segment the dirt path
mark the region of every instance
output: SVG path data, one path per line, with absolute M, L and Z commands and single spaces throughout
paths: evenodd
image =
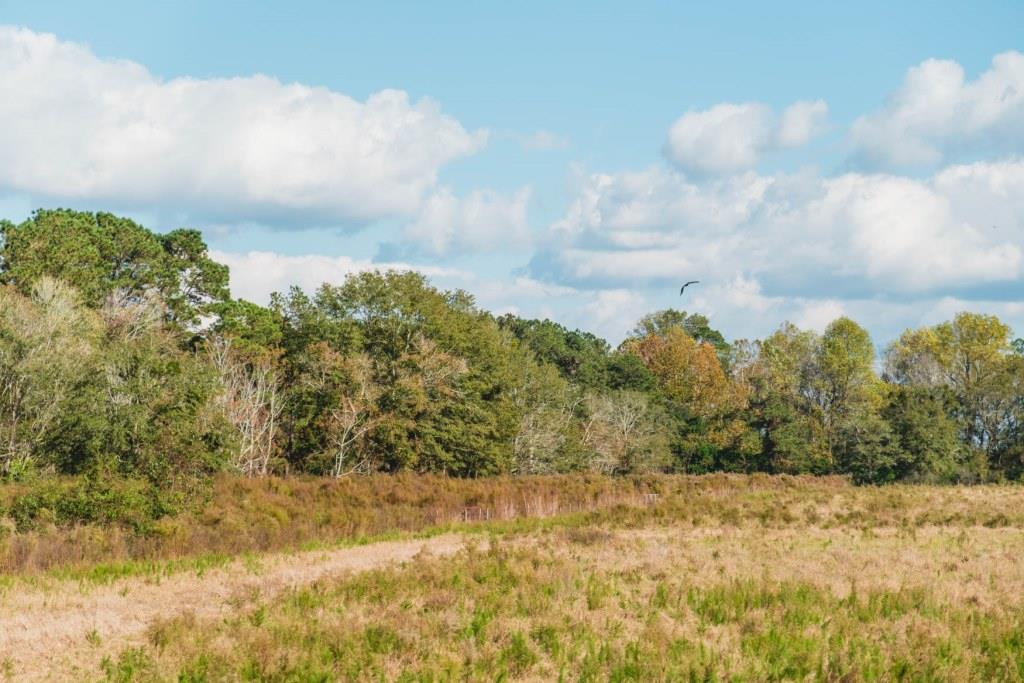
M 39 587 L 20 583 L 0 594 L 0 680 L 93 680 L 101 676 L 99 661 L 145 639 L 147 628 L 155 621 L 191 612 L 198 617 L 214 617 L 231 612 L 232 604 L 256 594 L 264 597 L 339 574 L 369 570 L 408 561 L 422 553 L 438 556 L 453 555 L 467 544 L 464 535 L 450 534 L 427 539 L 385 542 L 337 550 L 260 556 L 258 568 L 239 560 L 200 575 L 188 571 L 156 579 L 149 577 L 126 578 L 105 586 L 84 586 L 77 582 L 47 582 Z

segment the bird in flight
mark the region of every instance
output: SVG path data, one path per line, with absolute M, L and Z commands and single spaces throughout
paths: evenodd
M 679 294 L 682 295 L 685 289 L 689 286 L 694 284 L 698 284 L 700 282 L 695 280 L 696 281 L 689 281 L 684 284 L 681 288 Z

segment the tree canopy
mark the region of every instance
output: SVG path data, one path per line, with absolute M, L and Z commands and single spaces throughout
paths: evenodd
M 309 292 L 294 288 L 275 294 L 266 306 L 229 297 L 227 268 L 213 261 L 199 231 L 185 229 L 159 234 L 118 215 L 60 210 L 39 210 L 22 224 L 0 223 L 0 475 L 7 479 L 72 474 L 128 480 L 152 487 L 154 506 L 166 505 L 175 492 L 220 470 L 252 476 L 288 472 L 340 477 L 375 471 L 435 472 L 458 476 L 589 471 L 619 474 L 649 471 L 847 474 L 859 482 L 993 480 L 1024 475 L 1024 344 L 995 316 L 964 312 L 947 322 L 904 332 L 879 355 L 865 327 L 840 317 L 819 333 L 785 323 L 764 339 L 728 341 L 707 316 L 669 309 L 644 315 L 617 349 L 596 335 L 549 321 L 490 315 L 466 291 L 441 291 L 416 272 L 367 272 Z
M 58 209 L 35 211 L 29 219 L 18 225 L 4 221 L 0 222 L 0 282 L 13 285 L 23 293 L 28 294 L 36 282 L 44 275 L 58 279 L 75 289 L 85 306 L 97 308 L 112 297 L 136 302 L 150 292 L 157 292 L 172 316 L 182 323 L 193 324 L 209 311 L 209 305 L 229 299 L 227 267 L 212 260 L 198 230 L 182 229 L 159 235 L 128 219 L 101 212 L 93 213 Z

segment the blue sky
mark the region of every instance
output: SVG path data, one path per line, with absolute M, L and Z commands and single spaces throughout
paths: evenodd
M 346 272 L 379 264 L 421 268 L 440 286 L 467 288 L 493 310 L 549 317 L 619 339 L 642 313 L 670 305 L 708 313 L 730 338 L 766 334 L 784 319 L 819 328 L 835 315 L 849 314 L 869 327 L 880 345 L 907 326 L 936 322 L 961 309 L 995 311 L 1024 333 L 1024 161 L 1024 68 L 1021 3 L 559 3 L 252 3 L 0 2 L 0 87 L 20 100 L 0 107 L 0 198 L 0 215 L 19 221 L 34 206 L 102 207 L 127 213 L 160 230 L 187 224 L 203 228 L 212 247 L 233 267 L 235 293 L 259 300 L 273 287 L 341 278 Z M 701 288 L 681 303 L 675 280 L 701 278 Z

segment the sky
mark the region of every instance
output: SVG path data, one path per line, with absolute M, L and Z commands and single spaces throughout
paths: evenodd
M 867 326 L 880 348 L 904 329 L 939 322 L 964 309 L 997 314 L 1024 335 L 1024 23 L 1024 2 L 699 3 L 587 3 L 79 2 L 0 0 L 0 218 L 23 221 L 34 208 L 60 206 L 127 214 L 154 230 L 200 227 L 217 259 L 230 265 L 234 295 L 264 304 L 272 291 L 343 281 L 347 273 L 376 268 L 420 269 L 439 287 L 467 289 L 490 311 L 553 319 L 619 341 L 643 314 L 670 306 L 704 314 L 731 339 L 767 335 L 784 320 L 818 331 L 843 314 Z M 700 279 L 680 298 L 679 285 Z

